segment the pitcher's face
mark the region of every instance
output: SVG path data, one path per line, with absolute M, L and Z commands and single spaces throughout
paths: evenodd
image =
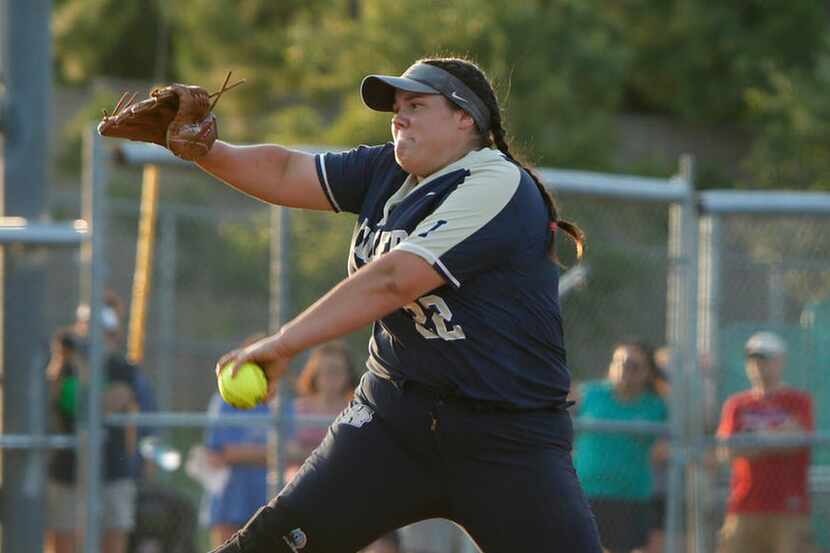
M 438 94 L 418 94 L 397 90 L 393 109 L 394 115 L 391 122 L 391 131 L 394 144 L 396 161 L 405 171 L 418 177 L 426 177 L 459 158 L 459 146 L 469 142 L 469 119 L 469 115 L 459 109 L 454 109 L 444 97 Z

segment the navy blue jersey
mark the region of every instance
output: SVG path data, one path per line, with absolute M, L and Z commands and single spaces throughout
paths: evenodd
M 448 282 L 374 324 L 367 365 L 371 372 L 388 379 L 418 381 L 448 394 L 479 400 L 505 403 L 521 408 L 537 408 L 564 403 L 571 382 L 566 365 L 558 297 L 558 268 L 545 253 L 551 237 L 547 211 L 540 193 L 530 175 L 495 149 L 475 150 L 420 182 L 397 165 L 391 144 L 315 156 L 320 183 L 335 210 L 358 214 L 349 257 L 350 275 L 377 256 L 399 248 L 427 260 Z

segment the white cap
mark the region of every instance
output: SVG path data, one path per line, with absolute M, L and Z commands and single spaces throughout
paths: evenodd
M 119 326 L 118 316 L 114 309 L 108 305 L 104 305 L 101 310 L 101 322 L 105 331 L 117 331 Z M 83 322 L 88 322 L 89 320 L 90 311 L 89 304 L 79 304 L 76 310 L 76 320 Z
M 747 355 L 755 355 L 771 357 L 784 354 L 787 350 L 786 344 L 780 336 L 772 332 L 764 331 L 753 334 L 746 343 L 745 350 Z

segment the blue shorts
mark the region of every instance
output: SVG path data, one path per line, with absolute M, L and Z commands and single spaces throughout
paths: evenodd
M 469 403 L 440 397 L 421 385 L 397 385 L 368 373 L 363 378 L 353 402 L 333 423 L 325 439 L 282 493 L 256 514 L 235 538 L 215 552 L 250 552 L 353 553 L 389 531 L 420 520 L 439 517 L 450 519 L 463 526 L 485 553 L 519 551 L 601 553 L 596 524 L 581 489 L 570 456 L 572 430 L 570 417 L 565 410 L 521 412 L 487 411 Z
M 220 493 L 211 496 L 209 512 L 209 526 L 223 524 L 234 526 L 242 526 L 267 500 L 267 473 L 265 467 L 248 465 L 236 465 L 231 468 L 230 476 L 226 485 Z

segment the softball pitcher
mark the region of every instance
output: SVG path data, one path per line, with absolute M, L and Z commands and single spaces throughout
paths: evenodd
M 537 178 L 511 155 L 494 90 L 481 69 L 465 59 L 420 59 L 400 77 L 372 75 L 362 80 L 361 95 L 368 108 L 391 113 L 392 143 L 315 156 L 274 145 L 234 146 L 217 140 L 197 162 L 201 168 L 241 191 L 270 203 L 300 208 L 351 212 L 358 216 L 349 254 L 349 276 L 276 334 L 223 356 L 216 367 L 253 360 L 265 368 L 272 388 L 297 353 L 373 323 L 367 368 L 349 407 L 333 422 L 325 439 L 286 488 L 214 553 L 353 553 L 385 533 L 418 520 L 443 516 L 462 525 L 485 553 L 601 553 L 595 522 L 571 463 L 572 426 L 566 398 L 570 387 L 558 300 L 559 269 L 554 260 L 554 235 L 559 230 L 573 237 L 580 255 L 584 239 L 578 227 L 559 219 L 556 205 Z

